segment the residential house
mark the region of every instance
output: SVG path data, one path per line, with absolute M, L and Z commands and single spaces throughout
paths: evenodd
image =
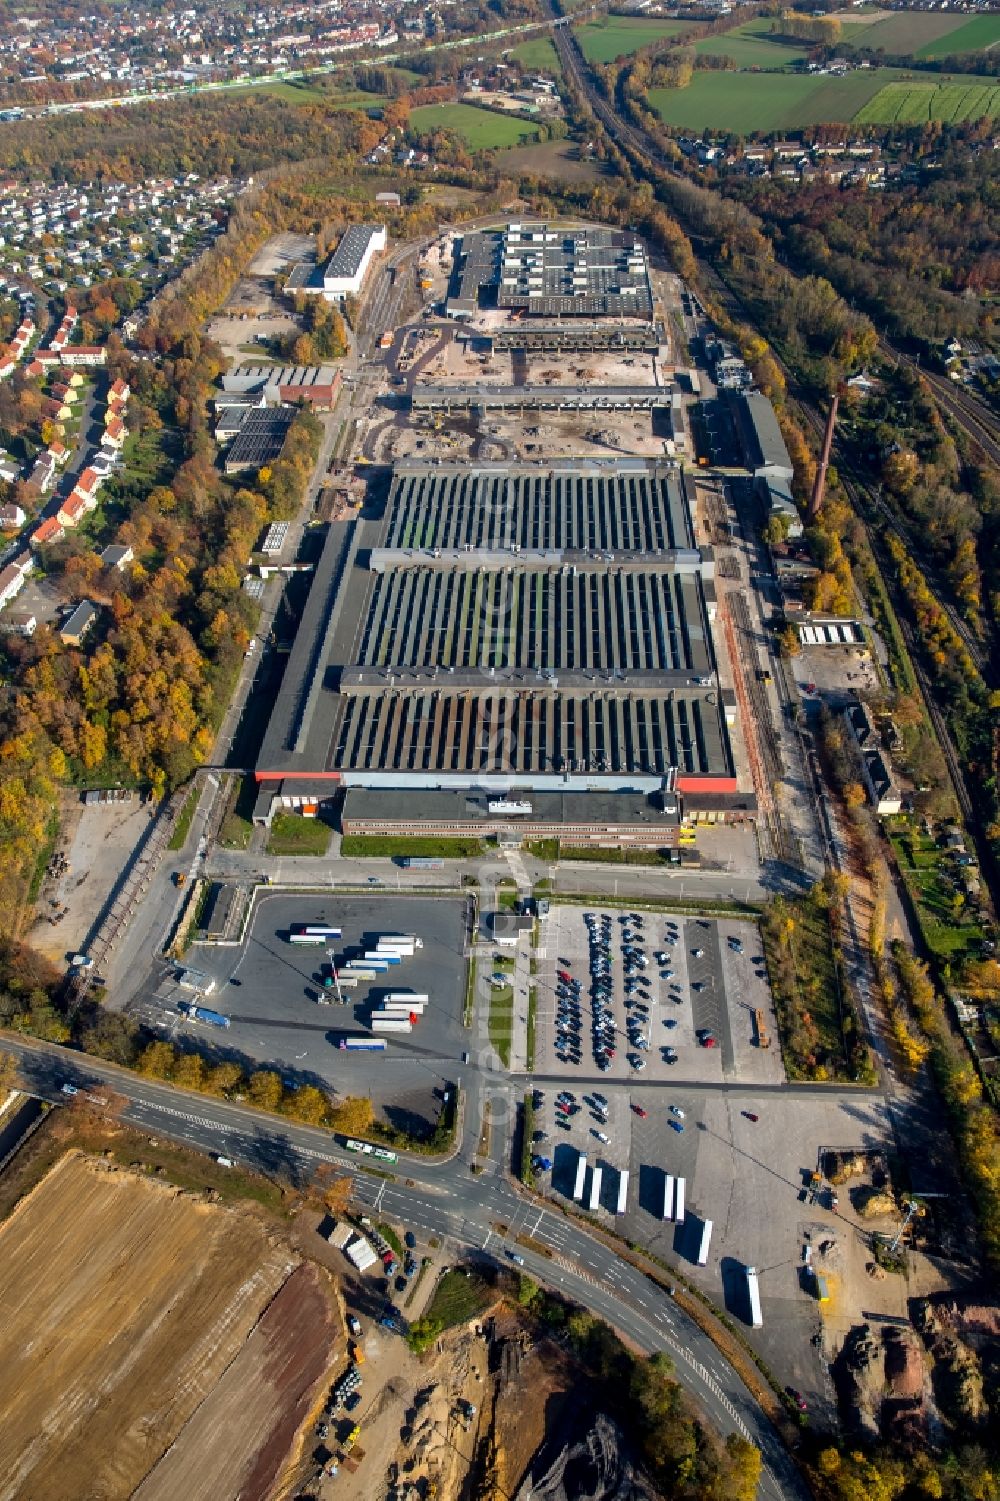
M 99 346 L 81 346 L 68 346 L 63 352 L 61 358 L 63 363 L 73 367 L 94 367 L 103 366 L 106 362 L 106 350 Z
M 86 499 L 76 490 L 61 504 L 55 518 L 65 527 L 73 528 L 77 526 L 89 509 Z
M 92 627 L 98 615 L 97 607 L 85 599 L 73 611 L 59 631 L 61 641 L 66 645 L 79 646 L 87 633 Z
M 884 815 L 900 813 L 902 803 L 900 791 L 894 779 L 890 760 L 879 746 L 875 728 L 865 705 L 859 702 L 845 710 L 845 720 L 858 752 L 862 778 L 871 804 L 877 814 Z
M 26 518 L 24 509 L 13 503 L 0 506 L 0 528 L 9 531 L 16 531 L 23 527 Z
M 29 611 L 9 611 L 0 617 L 0 631 L 10 634 L 18 635 L 30 639 L 34 634 L 37 628 L 37 617 Z
M 0 608 L 6 606 L 20 592 L 33 565 L 30 553 L 23 553 L 0 571 Z
M 100 555 L 101 561 L 106 567 L 121 571 L 134 560 L 134 551 L 130 546 L 110 545 L 103 549 Z
M 29 539 L 29 545 L 34 548 L 41 546 L 50 545 L 59 541 L 65 536 L 65 528 L 57 517 L 49 517 L 42 521 L 35 529 Z

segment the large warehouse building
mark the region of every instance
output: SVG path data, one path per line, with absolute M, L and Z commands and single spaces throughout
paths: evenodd
M 653 320 L 653 298 L 644 246 L 634 232 L 598 227 L 573 228 L 546 223 L 510 223 L 504 228 L 465 233 L 457 249 L 454 277 L 445 312 L 458 320 L 472 319 L 481 307 L 492 306 L 548 320 L 611 318 Z
M 345 826 L 386 828 L 386 817 L 410 829 L 423 818 L 454 826 L 523 827 L 527 808 L 538 825 L 588 827 L 605 843 L 610 829 L 635 842 L 668 843 L 676 836 L 679 797 L 702 794 L 717 799 L 736 794 L 736 781 L 727 723 L 731 713 L 719 686 L 709 620 L 714 563 L 710 550 L 695 548 L 684 476 L 669 464 L 632 459 L 515 467 L 405 463 L 396 468 L 381 517 L 331 526 L 258 765 L 258 819 L 268 821 L 276 806 L 309 806 L 346 787 Z

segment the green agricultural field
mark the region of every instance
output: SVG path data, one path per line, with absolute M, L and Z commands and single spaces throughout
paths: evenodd
M 824 75 L 696 72 L 688 88 L 650 90 L 650 103 L 668 126 L 696 130 L 712 128 L 743 134 L 781 132 L 824 123 L 891 124 L 919 123 L 931 119 L 954 121 L 1000 116 L 1000 82 L 956 75 L 932 78 L 915 77 L 897 69 L 865 69 L 837 78 Z
M 470 105 L 455 103 L 421 106 L 411 112 L 409 119 L 411 130 L 421 134 L 443 129 L 452 131 L 459 135 L 473 151 L 501 149 L 537 140 L 540 128 L 528 121 Z
M 740 68 L 782 69 L 805 58 L 808 50 L 806 46 L 794 40 L 781 40 L 771 30 L 772 22 L 770 18 L 759 18 L 736 28 L 731 32 L 706 38 L 695 44 L 695 51 L 702 55 L 725 56 L 732 58 Z
M 330 96 L 326 90 L 311 85 L 304 81 L 279 82 L 247 85 L 249 90 L 265 93 L 284 102 L 292 104 L 309 104 L 326 102 Z
M 929 82 L 895 82 L 886 84 L 855 116 L 858 124 L 919 124 L 933 119 L 947 123 L 997 117 L 1000 113 L 1000 84 L 971 78 L 965 81 Z
M 887 54 L 900 56 L 923 55 L 922 50 L 925 46 L 934 46 L 937 40 L 961 27 L 963 17 L 939 12 L 924 12 L 906 11 L 875 21 L 856 32 L 845 27 L 843 33 L 844 41 L 855 47 L 874 50 L 881 49 Z M 944 52 L 953 50 L 949 46 Z
M 387 102 L 384 96 L 359 90 L 354 90 L 341 93 L 332 93 L 325 96 L 325 101 L 330 108 L 337 109 L 366 111 L 373 108 L 383 108 Z
M 1000 15 L 994 13 L 980 15 L 966 20 L 944 35 L 922 47 L 917 55 L 925 59 L 988 50 L 1000 44 Z
M 652 89 L 649 94 L 649 103 L 667 125 L 701 131 L 708 128 L 748 135 L 754 132 L 766 133 L 794 128 L 820 84 L 826 81 L 811 75 L 696 72 L 690 85 L 683 89 Z M 828 119 L 850 119 L 850 114 L 843 117 L 830 113 Z
M 694 23 L 677 20 L 650 20 L 612 16 L 589 22 L 577 29 L 576 35 L 584 55 L 589 62 L 605 63 L 613 61 L 620 56 L 629 56 L 646 46 L 665 37 L 682 37 Z
M 523 67 L 530 70 L 561 76 L 561 65 L 554 45 L 550 37 L 539 37 L 523 43 L 511 51 L 510 56 Z

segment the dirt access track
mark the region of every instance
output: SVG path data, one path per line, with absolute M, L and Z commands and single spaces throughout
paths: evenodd
M 250 1215 L 221 1208 L 172 1187 L 70 1151 L 0 1227 L 0 1305 L 6 1310 L 0 1337 L 0 1501 L 75 1501 L 82 1496 L 112 1501 L 138 1494 L 145 1501 L 182 1496 L 189 1501 L 264 1501 L 273 1492 L 329 1362 L 336 1327 L 323 1271 L 299 1260 Z

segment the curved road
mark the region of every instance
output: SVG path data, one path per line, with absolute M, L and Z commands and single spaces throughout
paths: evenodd
M 2 1047 L 15 1056 L 27 1091 L 58 1104 L 64 1080 L 81 1086 L 104 1085 L 129 1100 L 122 1117 L 137 1126 L 177 1139 L 197 1149 L 242 1160 L 254 1168 L 302 1183 L 323 1163 L 332 1163 L 355 1175 L 355 1200 L 433 1233 L 448 1235 L 477 1256 L 503 1261 L 516 1243 L 530 1274 L 601 1316 L 645 1352 L 666 1351 L 674 1359 L 678 1380 L 697 1399 L 723 1437 L 736 1430 L 761 1450 L 763 1465 L 759 1496 L 769 1501 L 807 1501 L 808 1492 L 776 1430 L 740 1378 L 712 1342 L 663 1290 L 574 1220 L 519 1193 L 502 1173 L 509 1142 L 499 1128 L 493 1131 L 494 1156 L 480 1175 L 469 1172 L 487 1094 L 510 1101 L 508 1080 L 469 1070 L 461 1145 L 448 1161 L 433 1163 L 408 1157 L 401 1177 L 395 1180 L 360 1171 L 358 1158 L 340 1149 L 325 1130 L 278 1121 L 241 1104 L 186 1093 L 64 1048 L 7 1035 Z

